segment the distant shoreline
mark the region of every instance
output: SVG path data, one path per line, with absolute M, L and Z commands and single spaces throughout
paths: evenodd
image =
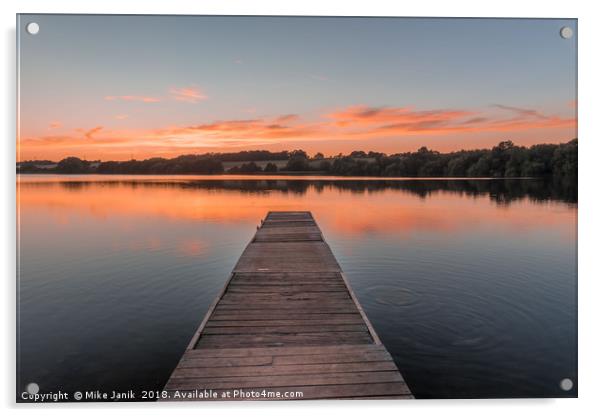
M 577 180 L 578 139 L 574 139 L 566 143 L 556 144 L 540 144 L 529 147 L 518 146 L 510 141 L 504 141 L 490 149 L 464 150 L 447 153 L 442 153 L 422 147 L 416 151 L 389 155 L 376 152 L 354 151 L 347 155 L 327 157 L 320 153 L 311 157 L 303 150 L 272 152 L 264 150 L 246 151 L 235 153 L 216 153 L 192 155 L 183 155 L 169 159 L 157 157 L 143 160 L 115 161 L 86 160 L 75 157 L 68 157 L 56 162 L 48 160 L 31 160 L 17 163 L 17 173 L 52 174 L 158 175 L 214 175 L 233 174 L 253 177 L 259 175 L 314 177 L 331 176 L 340 177 L 415 178 L 511 178 L 562 177 Z
M 548 177 L 393 177 L 371 176 L 349 176 L 339 175 L 308 173 L 289 173 L 281 172 L 272 174 L 258 173 L 247 173 L 231 174 L 227 173 L 215 174 L 120 174 L 88 173 L 74 174 L 50 172 L 46 173 L 21 173 L 17 172 L 17 178 L 20 176 L 34 176 L 49 177 L 53 176 L 66 177 L 161 177 L 169 178 L 180 177 L 201 177 L 204 179 L 250 179 L 254 178 L 259 179 L 286 179 L 296 179 L 343 180 L 404 180 L 411 181 L 430 180 L 434 181 L 438 180 L 442 181 L 449 180 L 463 180 L 467 181 L 480 180 L 542 180 L 551 179 Z

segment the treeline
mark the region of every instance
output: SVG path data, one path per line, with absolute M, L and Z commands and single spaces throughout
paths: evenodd
M 155 158 L 139 161 L 135 160 L 120 162 L 113 161 L 103 162 L 98 165 L 95 172 L 101 174 L 219 174 L 224 172 L 223 163 L 212 156 L 204 155 L 184 155 L 171 159 L 159 158 Z M 60 169 L 60 162 L 56 169 Z
M 356 152 L 349 156 L 334 159 L 328 172 L 337 175 L 423 177 L 516 177 L 577 176 L 577 163 L 578 141 L 576 139 L 564 144 L 540 144 L 529 147 L 517 146 L 510 141 L 504 141 L 491 149 L 477 150 L 465 150 L 448 153 L 441 153 L 422 147 L 416 152 L 388 156 L 380 154 L 372 158 L 362 156 L 362 152 Z
M 75 174 L 95 173 L 102 174 L 211 174 L 232 173 L 247 174 L 270 173 L 305 173 L 347 176 L 415 177 L 548 177 L 577 178 L 578 139 L 562 144 L 541 144 L 528 147 L 514 145 L 511 141 L 504 141 L 491 149 L 473 150 L 464 150 L 448 153 L 442 153 L 422 147 L 418 151 L 388 155 L 376 152 L 355 151 L 349 154 L 326 158 L 320 152 L 312 157 L 302 150 L 277 152 L 263 151 L 245 151 L 236 153 L 185 155 L 170 159 L 156 158 L 142 160 L 94 162 L 72 157 L 65 158 L 52 168 L 41 168 L 40 161 L 31 161 L 18 164 L 17 172 L 37 172 Z M 243 162 L 225 171 L 223 162 Z M 275 161 L 281 162 L 279 167 Z
M 205 155 L 207 156 L 223 162 L 236 162 L 245 161 L 249 162 L 253 161 L 284 160 L 289 159 L 291 152 L 287 151 L 275 152 L 264 150 L 256 150 L 252 151 L 244 151 L 229 153 L 210 153 Z

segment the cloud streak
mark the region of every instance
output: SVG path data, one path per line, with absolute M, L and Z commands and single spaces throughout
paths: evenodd
M 500 109 L 509 111 L 522 116 L 539 118 L 541 119 L 545 119 L 548 117 L 533 109 L 527 109 L 518 107 L 495 104 L 492 106 Z
M 88 139 L 92 139 L 93 135 L 99 132 L 103 129 L 103 126 L 97 126 L 84 132 L 84 136 Z
M 115 94 L 111 96 L 105 96 L 104 99 L 108 101 L 124 101 L 135 102 L 154 103 L 162 101 L 156 97 L 145 96 L 127 95 L 116 96 Z
M 562 118 L 558 116 L 548 116 L 534 110 L 508 106 L 496 105 L 495 107 L 514 113 L 511 117 L 487 114 L 487 113 L 461 109 L 425 110 L 416 111 L 408 107 L 401 107 L 397 108 L 385 107 L 352 106 L 327 114 L 334 125 L 340 128 L 350 136 L 363 136 L 369 139 L 376 136 L 409 135 L 444 135 L 452 133 L 464 133 L 494 131 L 504 132 L 518 130 L 574 126 L 575 122 L 574 118 Z
M 208 98 L 199 88 L 195 86 L 187 87 L 176 88 L 178 87 L 171 88 L 169 92 L 171 97 L 175 100 L 190 103 L 197 103 L 204 100 Z

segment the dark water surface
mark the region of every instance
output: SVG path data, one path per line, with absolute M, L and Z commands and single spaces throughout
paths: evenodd
M 558 384 L 564 377 L 577 381 L 576 226 L 577 200 L 575 188 L 534 180 L 387 180 L 270 178 L 104 176 L 48 176 L 22 175 L 17 186 L 20 218 L 18 392 L 30 382 L 40 384 L 41 392 L 91 390 L 160 390 L 260 221 L 269 210 L 311 210 L 374 326 L 417 398 L 576 396 L 576 387 L 565 393 Z

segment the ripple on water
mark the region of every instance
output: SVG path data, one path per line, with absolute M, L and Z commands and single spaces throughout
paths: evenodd
M 383 285 L 372 285 L 365 288 L 364 292 L 367 298 L 371 298 L 373 302 L 385 306 L 390 306 L 409 307 L 415 305 L 420 301 L 420 294 L 408 288 L 401 287 L 397 288 Z

